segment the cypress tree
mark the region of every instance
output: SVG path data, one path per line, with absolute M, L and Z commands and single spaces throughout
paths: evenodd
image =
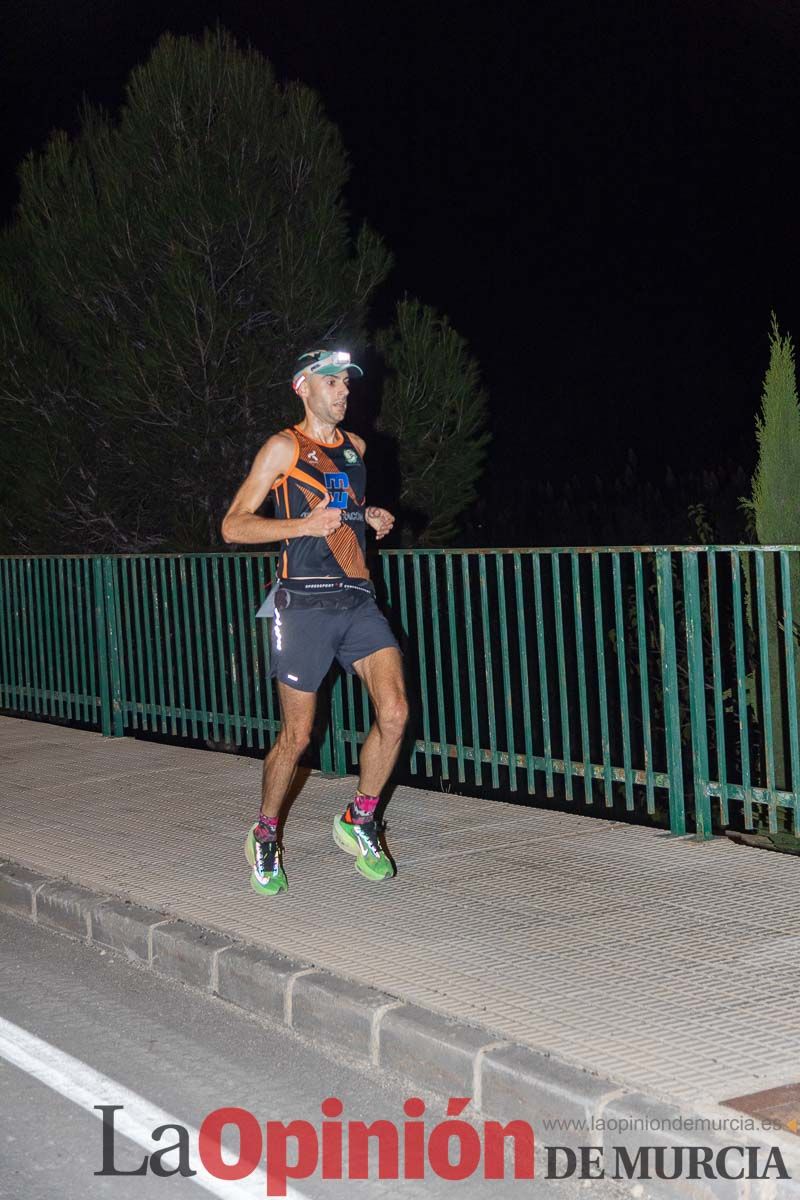
M 761 408 L 756 420 L 756 431 L 759 453 L 752 485 L 752 506 L 758 540 L 762 545 L 800 544 L 800 407 L 797 390 L 794 347 L 790 335 L 782 336 L 773 313 L 770 337 L 770 359 L 763 386 Z
M 794 348 L 790 334 L 782 335 L 773 312 L 770 335 L 770 359 L 762 390 L 761 409 L 756 419 L 758 458 L 750 500 L 744 503 L 752 514 L 758 540 L 761 545 L 800 545 L 800 408 L 797 391 Z M 775 556 L 767 554 L 765 561 L 766 604 L 772 717 L 772 736 L 777 787 L 789 787 L 787 760 L 787 707 L 785 644 L 781 584 Z M 790 571 L 795 623 L 800 616 L 800 565 L 792 554 Z M 751 625 L 755 620 L 754 589 L 752 579 L 748 588 Z M 800 669 L 800 649 L 794 630 L 796 670 Z M 764 728 L 764 713 L 760 706 L 759 718 L 765 738 L 771 733 Z M 761 688 L 757 692 L 761 706 Z

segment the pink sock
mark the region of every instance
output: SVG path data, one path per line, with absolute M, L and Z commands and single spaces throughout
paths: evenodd
M 369 796 L 358 793 L 351 805 L 351 814 L 355 823 L 364 823 L 374 818 L 374 813 L 380 798 L 377 796 Z
M 264 842 L 276 840 L 278 819 L 274 817 L 267 817 L 262 813 L 260 813 L 256 829 L 254 835 L 258 841 Z

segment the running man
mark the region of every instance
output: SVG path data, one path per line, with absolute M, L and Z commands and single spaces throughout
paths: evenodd
M 334 818 L 332 835 L 337 846 L 355 857 L 356 869 L 369 881 L 389 879 L 395 870 L 382 845 L 374 810 L 397 759 L 408 714 L 400 650 L 386 620 L 377 607 L 365 559 L 366 525 L 381 539 L 391 531 L 395 518 L 385 509 L 365 506 L 365 440 L 338 428 L 346 413 L 350 373 L 364 374 L 345 351 L 318 350 L 302 354 L 295 364 L 292 386 L 306 408 L 303 421 L 270 437 L 256 455 L 250 473 L 235 496 L 222 523 L 223 541 L 244 544 L 282 542 L 277 579 L 257 615 L 271 617 L 271 675 L 276 679 L 283 727 L 264 761 L 261 811 L 246 840 L 245 853 L 252 866 L 251 885 L 258 894 L 274 895 L 288 888 L 277 833 L 279 815 L 300 757 L 310 741 L 317 692 L 334 659 L 350 674 L 356 673 L 367 688 L 377 717 L 361 749 L 358 790 L 343 814 Z M 268 519 L 255 514 L 271 490 L 277 516 Z

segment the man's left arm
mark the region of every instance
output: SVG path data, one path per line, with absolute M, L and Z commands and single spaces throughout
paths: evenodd
M 376 506 L 368 506 L 365 511 L 365 520 L 368 525 L 375 530 L 377 541 L 386 536 L 392 530 L 396 518 L 387 510 Z M 363 459 L 367 447 L 364 439 L 354 434 L 349 433 L 348 436 Z

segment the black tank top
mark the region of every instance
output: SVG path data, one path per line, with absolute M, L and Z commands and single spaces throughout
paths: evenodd
M 327 538 L 308 536 L 285 540 L 278 573 L 283 579 L 303 577 L 369 578 L 365 555 L 365 498 L 366 470 L 363 460 L 347 434 L 337 430 L 339 440 L 331 444 L 314 442 L 295 426 L 284 431 L 296 441 L 294 466 L 275 482 L 272 488 L 277 517 L 284 518 L 306 517 L 327 496 L 331 497 L 329 507 L 342 509 L 342 524 Z

